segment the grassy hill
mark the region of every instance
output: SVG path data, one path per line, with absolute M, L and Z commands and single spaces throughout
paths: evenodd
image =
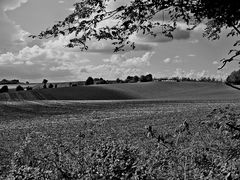
M 240 91 L 236 89 L 230 87 L 222 83 L 195 82 L 151 82 L 149 83 L 118 84 L 97 85 L 87 86 L 67 87 L 52 89 L 40 89 L 31 91 L 17 92 L 6 93 L 0 94 L 0 100 L 117 100 L 140 99 L 147 99 L 170 100 L 233 100 L 240 99 Z

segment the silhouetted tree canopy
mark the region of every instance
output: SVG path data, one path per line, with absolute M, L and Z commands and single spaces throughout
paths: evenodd
M 1 87 L 0 92 L 1 93 L 8 92 L 9 90 L 7 85 L 5 85 Z
M 24 91 L 24 88 L 20 85 L 19 84 L 16 88 L 16 91 Z
M 60 35 L 65 36 L 74 33 L 75 35 L 66 46 L 72 48 L 77 46 L 82 50 L 87 50 L 88 48 L 87 42 L 94 39 L 99 40 L 111 40 L 114 47 L 114 51 L 123 51 L 125 46 L 129 46 L 134 49 L 136 44 L 128 38 L 135 33 L 141 33 L 155 36 L 159 34 L 162 34 L 173 39 L 172 33 L 177 27 L 178 22 L 183 22 L 189 25 L 189 30 L 192 30 L 201 24 L 205 24 L 204 36 L 212 40 L 219 39 L 221 32 L 225 27 L 228 31 L 227 37 L 240 35 L 240 10 L 240 4 L 238 0 L 133 0 L 126 5 L 120 6 L 113 10 L 109 10 L 108 5 L 110 0 L 79 0 L 79 2 L 74 4 L 74 11 L 63 20 L 58 22 L 50 28 L 42 32 L 37 36 L 31 34 L 31 37 L 45 38 L 56 37 Z M 230 57 L 222 59 L 223 65 L 221 68 L 228 62 L 236 60 L 236 57 L 240 55 L 240 50 L 238 48 L 229 51 Z M 157 21 L 153 18 L 157 15 L 161 15 L 162 19 Z M 233 45 L 236 47 L 240 45 L 240 39 Z M 103 23 L 106 21 L 112 19 L 111 23 Z M 117 2 L 122 0 L 113 0 Z M 167 20 L 164 18 L 167 16 Z
M 94 79 L 92 77 L 88 77 L 86 81 L 85 80 L 85 85 L 90 85 L 94 84 Z
M 240 84 L 240 70 L 236 71 L 234 71 L 227 77 L 226 82 L 229 83 L 236 84 Z

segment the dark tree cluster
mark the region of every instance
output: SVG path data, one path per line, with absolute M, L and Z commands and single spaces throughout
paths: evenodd
M 104 78 L 96 78 L 88 77 L 86 81 L 85 80 L 85 85 L 100 84 L 108 84 L 109 82 L 108 81 L 103 79 Z
M 92 77 L 88 77 L 86 81 L 85 80 L 85 85 L 90 85 L 94 84 L 94 79 Z
M 5 85 L 1 87 L 0 92 L 0 93 L 4 93 L 9 91 L 8 87 L 9 86 Z
M 159 78 L 158 81 L 168 81 L 183 82 L 222 82 L 222 80 L 219 80 L 213 77 L 202 77 L 198 79 L 197 78 L 183 77 L 173 77 L 171 78 Z
M 20 85 L 19 84 L 16 88 L 16 91 L 24 91 L 24 88 Z
M 148 82 L 153 81 L 153 79 L 152 74 L 149 74 L 145 76 L 143 75 L 141 75 L 139 80 L 141 81 L 139 82 Z
M 94 83 L 97 84 L 108 84 L 108 82 L 102 78 L 94 78 Z
M 240 70 L 236 71 L 234 71 L 227 77 L 226 82 L 229 83 L 233 84 L 240 85 Z
M 124 82 L 126 83 L 130 83 L 143 82 L 148 82 L 153 81 L 153 79 L 152 74 L 147 74 L 149 75 L 141 75 L 140 77 L 136 75 L 134 76 L 127 76 L 127 77 Z M 117 79 L 116 81 L 117 83 L 120 82 L 120 79 Z

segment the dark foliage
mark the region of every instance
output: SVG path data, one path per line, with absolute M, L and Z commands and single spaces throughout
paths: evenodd
M 127 76 L 126 80 L 124 81 L 127 83 L 135 83 L 139 81 L 139 77 L 137 76 Z
M 124 81 L 118 78 L 116 79 L 116 83 L 124 83 Z
M 2 86 L 2 88 L 0 89 L 0 93 L 8 92 L 8 90 L 9 90 L 7 85 L 6 85 Z
M 47 84 L 48 80 L 47 79 L 43 79 L 42 83 L 45 84 Z
M 227 77 L 226 82 L 229 83 L 236 84 L 240 84 L 240 70 L 236 71 L 234 71 Z
M 108 84 L 108 82 L 102 78 L 94 78 L 94 83 L 97 84 Z
M 153 81 L 152 74 L 149 74 L 145 76 L 143 75 L 140 76 L 140 82 L 148 82 Z
M 24 91 L 24 88 L 20 85 L 19 84 L 16 88 L 16 91 Z
M 88 77 L 86 81 L 85 80 L 85 85 L 90 85 L 94 84 L 94 81 L 92 77 Z
M 51 82 L 48 87 L 49 88 L 53 88 L 54 86 Z

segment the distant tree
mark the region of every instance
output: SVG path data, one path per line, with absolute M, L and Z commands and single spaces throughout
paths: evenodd
M 57 84 L 54 85 L 56 89 L 58 86 Z
M 139 77 L 135 75 L 133 78 L 134 83 L 135 82 L 138 82 L 140 78 Z
M 24 91 L 24 88 L 20 85 L 19 84 L 16 88 L 16 91 Z
M 0 89 L 0 93 L 4 93 L 9 91 L 8 87 L 9 86 L 5 85 L 1 87 L 3 88 Z
M 94 81 L 92 77 L 88 77 L 86 81 L 85 80 L 85 85 L 90 85 L 94 84 Z
M 53 88 L 54 87 L 52 83 L 50 83 L 48 87 L 49 88 Z
M 29 81 L 26 81 L 26 84 L 29 84 Z
M 42 84 L 43 84 L 43 88 L 47 88 L 47 84 L 48 80 L 47 79 L 43 79 Z
M 236 71 L 234 71 L 227 77 L 226 82 L 229 83 L 236 84 L 240 84 L 240 70 Z
M 116 80 L 116 83 L 121 83 L 121 81 L 118 77 Z
M 146 74 L 146 78 L 147 82 L 153 81 L 153 79 L 152 74 L 148 74 L 147 76 Z
M 140 82 L 147 82 L 147 80 L 146 76 L 142 75 L 140 77 Z

